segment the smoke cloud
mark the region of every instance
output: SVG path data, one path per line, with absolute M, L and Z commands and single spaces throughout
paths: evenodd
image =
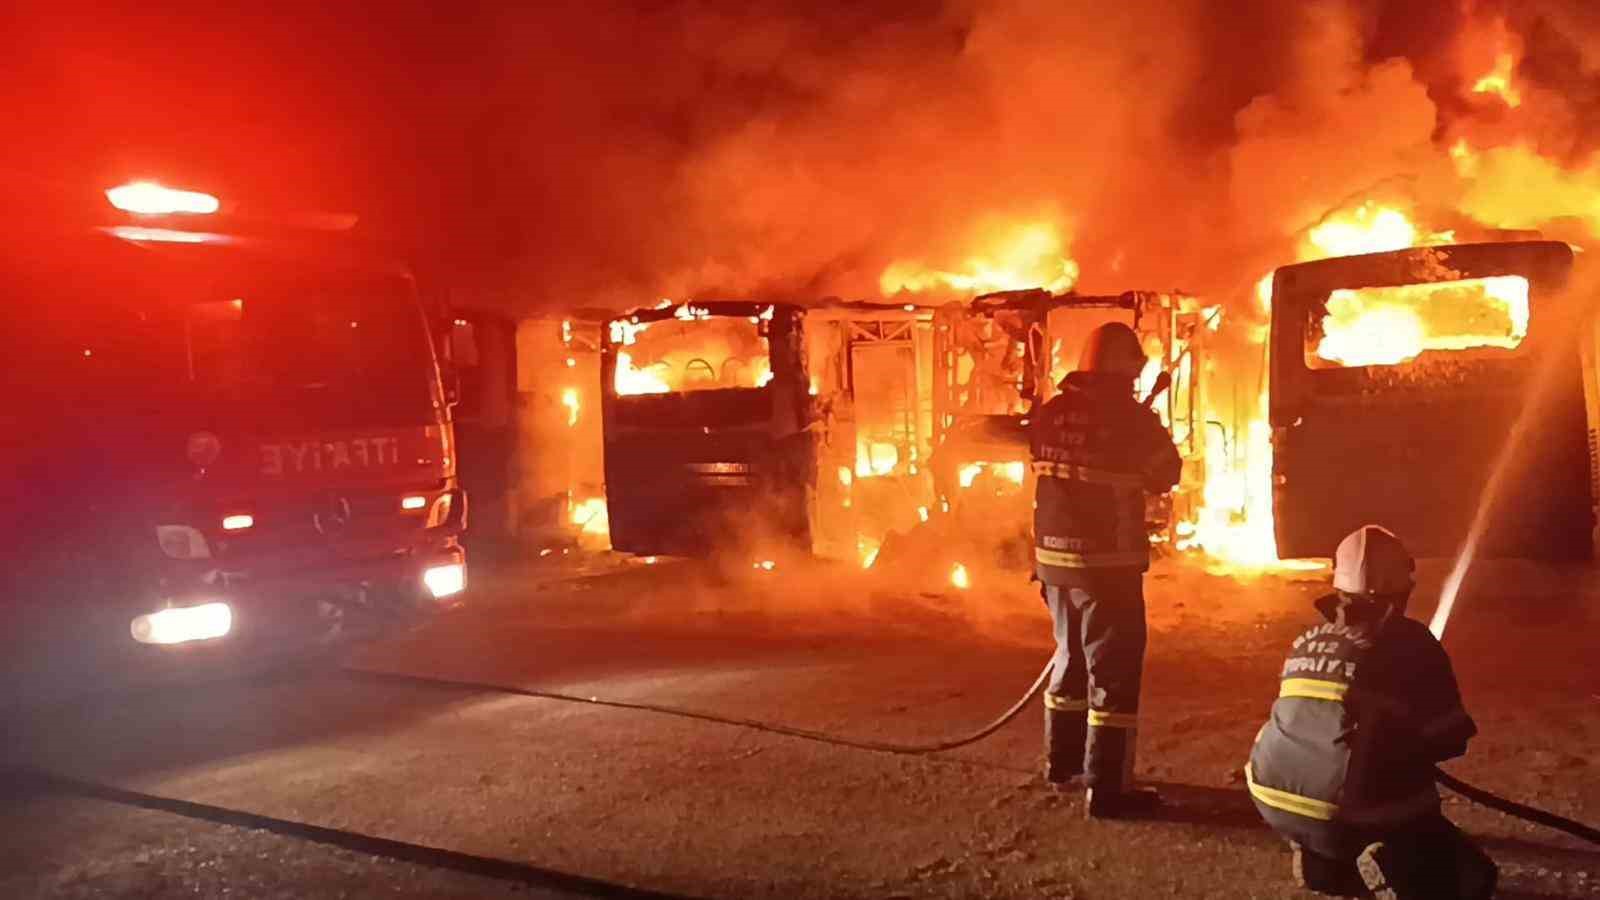
M 535 17 L 518 10 L 496 26 L 501 67 L 490 96 L 521 99 L 498 111 L 491 167 L 514 180 L 531 174 L 540 225 L 512 268 L 558 293 L 616 306 L 651 302 L 658 296 L 871 297 L 880 293 L 882 272 L 898 261 L 954 270 L 1027 224 L 1046 224 L 1081 270 L 1081 289 L 1175 288 L 1242 299 L 1262 272 L 1293 259 L 1299 233 L 1339 206 L 1364 199 L 1452 207 L 1467 191 L 1448 150 L 1455 136 L 1480 135 L 1491 145 L 1524 142 L 1569 168 L 1585 160 L 1594 140 L 1580 123 L 1597 84 L 1595 15 L 1585 3 L 1282 3 L 1132 0 L 1114 5 L 981 1 L 822 9 L 784 3 L 661 3 L 597 9 L 572 4 Z M 1517 111 L 1470 89 L 1503 47 L 1513 54 L 1526 101 Z M 1521 228 L 1540 215 L 1511 216 Z
M 1033 226 L 1078 267 L 1080 289 L 1180 288 L 1240 304 L 1261 272 L 1293 259 L 1302 230 L 1351 198 L 1398 202 L 1528 228 L 1551 216 L 1503 206 L 1537 160 L 1551 191 L 1600 184 L 1592 159 L 1600 108 L 1600 15 L 1587 0 L 1330 0 L 1311 4 L 1264 0 L 1126 0 L 1113 4 L 1027 0 L 898 0 L 864 5 L 744 0 L 645 0 L 601 4 L 559 0 L 537 4 L 394 5 L 384 13 L 326 11 L 223 21 L 213 9 L 185 26 L 178 15 L 39 15 L 12 32 L 23 80 L 50 92 L 12 120 L 52 156 L 62 133 L 114 161 L 138 160 L 157 173 L 163 159 L 229 158 L 232 170 L 189 166 L 230 190 L 273 190 L 303 205 L 356 203 L 376 229 L 405 232 L 448 265 L 451 282 L 473 284 L 524 308 L 627 307 L 669 296 L 874 297 L 895 262 L 956 271 Z M 1504 55 L 1519 106 L 1472 88 Z M 1461 139 L 1485 154 L 1472 182 L 1449 150 Z M 1514 166 L 1488 154 L 1506 147 L 1524 155 Z

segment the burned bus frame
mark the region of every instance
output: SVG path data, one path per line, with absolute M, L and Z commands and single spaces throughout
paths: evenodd
M 1102 320 L 1125 321 L 1160 351 L 1151 371 L 1168 370 L 1174 381 L 1156 400 L 1192 475 L 1198 476 L 1203 434 L 1198 418 L 1198 347 L 1206 330 L 1199 304 L 1188 295 L 1140 291 L 1100 297 L 1035 290 L 995 294 L 941 306 L 831 301 L 812 306 L 735 302 L 700 302 L 637 310 L 611 320 L 602 335 L 600 376 L 606 488 L 613 548 L 639 554 L 705 553 L 731 536 L 785 539 L 824 558 L 871 560 L 878 541 L 890 532 L 907 530 L 952 506 L 958 469 L 964 464 L 1026 461 L 1026 412 L 1049 397 L 1088 331 Z M 693 318 L 752 317 L 766 323 L 772 378 L 764 387 L 626 396 L 616 389 L 617 354 L 625 328 L 685 317 L 689 308 Z M 1008 326 L 1026 345 L 1015 391 L 1021 406 L 998 415 L 970 415 L 962 411 L 962 361 L 957 336 L 964 323 L 1009 317 Z M 1179 493 L 1154 499 L 1151 511 L 1159 541 L 1198 498 L 1198 484 L 1188 474 Z M 1106 314 L 1068 330 L 1052 313 L 1098 312 Z M 1030 525 L 1024 510 L 1015 525 L 1024 532 Z
M 1154 358 L 1139 386 L 1145 393 L 1153 390 L 1157 373 L 1165 371 L 1171 381 L 1151 399 L 1185 461 L 1184 476 L 1176 492 L 1151 498 L 1149 520 L 1156 542 L 1171 541 L 1176 523 L 1192 518 L 1201 499 L 1204 428 L 1200 415 L 1200 358 L 1207 329 L 1207 311 L 1190 295 L 1173 292 L 1129 291 L 1112 295 L 1054 294 L 1038 288 L 981 295 L 966 306 L 955 304 L 940 308 L 936 317 L 935 440 L 938 449 L 932 462 L 937 491 L 942 498 L 955 496 L 956 474 L 962 466 L 977 463 L 1028 459 L 1027 414 L 1060 391 L 1057 383 L 1076 363 L 1077 353 L 1090 330 L 1104 322 L 1119 321 L 1133 328 Z M 1011 337 L 1023 336 L 1017 376 L 1024 408 L 1019 412 L 975 415 L 962 412 L 958 335 L 964 322 L 1010 316 Z M 1081 313 L 1092 317 L 1073 324 L 1062 316 Z
M 802 343 L 803 309 L 793 305 L 716 300 L 641 309 L 610 320 L 602 334 L 600 369 L 604 466 L 611 545 L 617 550 L 638 554 L 706 555 L 736 536 L 809 545 L 811 540 L 807 504 L 816 475 Z M 624 394 L 616 389 L 618 356 L 628 327 L 686 318 L 747 318 L 757 321 L 767 343 L 772 378 L 762 386 L 664 393 Z
M 1549 360 L 1549 380 L 1527 434 L 1515 449 L 1491 527 L 1480 547 L 1486 555 L 1576 560 L 1592 556 L 1593 515 L 1587 457 L 1584 379 L 1574 339 L 1582 313 L 1560 295 L 1574 260 L 1570 247 L 1559 242 L 1519 241 L 1441 246 L 1318 261 L 1279 268 L 1274 275 L 1270 360 L 1270 423 L 1273 429 L 1274 520 L 1279 554 L 1283 557 L 1330 557 L 1341 537 L 1363 524 L 1376 523 L 1394 530 L 1418 556 L 1453 554 L 1462 544 L 1494 463 L 1526 403 L 1539 360 Z M 1515 350 L 1427 351 L 1403 364 L 1313 368 L 1307 361 L 1308 335 L 1325 312 L 1333 290 L 1389 287 L 1516 274 L 1529 279 L 1528 333 Z

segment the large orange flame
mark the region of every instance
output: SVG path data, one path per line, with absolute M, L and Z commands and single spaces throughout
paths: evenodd
M 1035 222 L 994 229 L 979 252 L 966 259 L 958 269 L 949 271 L 937 269 L 917 260 L 899 260 L 886 268 L 879 280 L 880 289 L 886 297 L 902 292 L 951 292 L 980 294 L 997 291 L 1042 288 L 1054 292 L 1069 291 L 1077 281 L 1079 270 L 1077 263 L 1067 255 L 1065 242 L 1057 228 L 1049 223 Z

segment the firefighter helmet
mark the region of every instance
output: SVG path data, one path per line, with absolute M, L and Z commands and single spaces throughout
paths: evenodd
M 1079 358 L 1078 370 L 1130 378 L 1137 378 L 1148 362 L 1136 333 L 1125 324 L 1113 322 L 1098 326 L 1089 335 Z
M 1366 524 L 1341 541 L 1336 552 L 1333 580 L 1334 589 L 1348 594 L 1371 597 L 1392 597 L 1408 595 L 1414 584 L 1414 560 L 1395 534 L 1379 526 Z

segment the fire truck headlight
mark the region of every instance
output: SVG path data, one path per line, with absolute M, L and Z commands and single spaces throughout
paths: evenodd
M 461 563 L 451 563 L 426 569 L 422 576 L 423 582 L 434 598 L 441 599 L 462 592 L 465 587 L 465 565 Z
M 130 630 L 133 639 L 141 643 L 167 645 L 223 637 L 230 632 L 232 624 L 232 612 L 228 603 L 214 602 L 190 607 L 175 607 L 136 617 L 131 623 Z
M 153 182 L 131 182 L 105 190 L 106 197 L 115 208 L 131 213 L 151 215 L 174 214 L 213 214 L 220 208 L 216 197 L 205 193 L 170 188 Z

